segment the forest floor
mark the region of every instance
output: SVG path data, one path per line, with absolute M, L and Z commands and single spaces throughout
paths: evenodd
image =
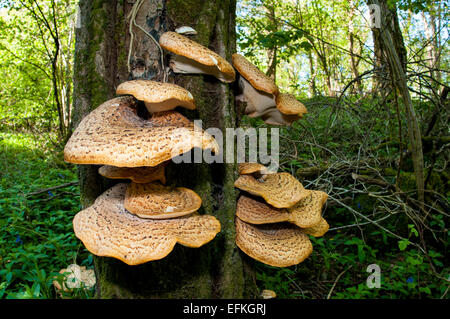
M 312 255 L 299 265 L 285 268 L 277 268 L 256 262 L 257 282 L 260 289 L 270 289 L 277 293 L 278 298 L 341 298 L 449 298 L 448 231 L 445 224 L 446 214 L 436 214 L 426 226 L 432 230 L 429 234 L 423 231 L 398 198 L 379 185 L 365 185 L 351 177 L 353 172 L 371 177 L 370 165 L 364 168 L 354 163 L 369 159 L 368 152 L 362 152 L 362 145 L 368 142 L 364 149 L 369 149 L 379 142 L 375 137 L 382 135 L 383 125 L 377 129 L 375 124 L 368 130 L 352 123 L 353 118 L 342 116 L 333 120 L 335 128 L 328 133 L 325 127 L 331 118 L 332 103 L 327 108 L 327 101 L 309 100 L 307 104 L 310 115 L 291 128 L 281 129 L 281 170 L 290 172 L 302 181 L 306 188 L 325 190 L 330 196 L 323 214 L 330 225 L 330 230 L 322 238 L 311 238 L 314 247 Z M 27 133 L 0 133 L 0 298 L 93 298 L 93 290 L 78 289 L 62 295 L 54 289 L 53 280 L 64 280 L 59 271 L 73 263 L 92 268 L 92 256 L 75 236 L 72 227 L 73 216 L 80 210 L 79 188 L 76 184 L 77 179 L 76 166 L 64 163 L 61 150 L 57 153 L 46 138 Z M 389 183 L 397 171 L 382 166 L 378 178 Z M 401 171 L 403 191 L 412 186 L 407 171 Z M 247 119 L 242 124 L 259 127 L 262 121 Z M 391 150 L 373 155 L 379 160 L 389 155 Z M 374 269 L 380 272 L 379 288 L 377 284 Z M 64 188 L 48 189 L 66 184 Z M 310 168 L 320 168 L 311 173 Z

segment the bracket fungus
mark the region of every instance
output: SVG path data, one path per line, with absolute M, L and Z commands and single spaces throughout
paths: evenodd
M 148 80 L 130 80 L 132 81 L 123 82 L 117 87 L 116 92 L 119 95 L 132 95 L 137 99 L 144 102 L 150 114 L 171 110 L 178 106 L 180 106 L 192 110 L 196 108 L 196 107 L 193 95 L 187 90 L 177 85 L 170 83 L 164 83 Z
M 286 208 L 291 207 L 299 201 L 309 195 L 309 194 L 304 188 L 302 184 L 289 173 L 276 173 L 267 175 L 263 181 L 258 180 L 251 175 L 242 175 L 235 181 L 234 186 L 253 195 L 263 197 L 266 202 L 277 208 Z
M 197 31 L 191 27 L 189 26 L 182 26 L 175 29 L 175 32 L 178 33 L 182 35 L 188 35 L 186 36 L 195 35 L 197 34 Z
M 261 164 L 253 162 L 248 162 L 244 163 L 239 163 L 238 170 L 240 175 L 253 175 L 256 177 L 258 177 L 263 175 L 272 174 L 276 172 L 271 171 L 265 166 Z
M 87 115 L 80 123 L 68 141 L 64 149 L 64 160 L 71 163 L 80 164 L 95 164 L 110 165 L 118 167 L 130 167 L 155 166 L 174 157 L 189 151 L 195 147 L 206 149 L 211 148 L 216 154 L 220 149 L 214 138 L 176 111 L 157 112 L 147 120 L 137 116 L 137 103 L 131 96 L 125 96 L 112 99 L 105 102 Z
M 137 167 L 133 168 L 129 167 L 118 167 L 107 165 L 102 166 L 98 169 L 99 174 L 107 178 L 114 179 L 129 179 L 136 183 L 149 183 L 155 181 L 159 181 L 163 184 L 167 183 L 166 182 L 165 173 L 165 167 L 167 166 L 167 162 L 165 162 L 153 167 L 150 166 L 146 167 Z
M 294 122 L 300 119 L 302 117 L 299 115 L 290 115 L 281 113 L 277 108 L 270 108 L 264 113 L 260 115 L 266 124 L 273 125 L 279 125 L 288 126 L 292 124 Z
M 130 212 L 142 218 L 161 219 L 174 218 L 190 214 L 196 211 L 201 207 L 202 201 L 200 197 L 192 190 L 182 187 L 173 188 L 164 186 L 157 183 L 150 183 L 144 184 L 130 183 L 125 193 L 124 207 Z
M 64 278 L 62 285 L 56 280 L 53 281 L 53 284 L 58 291 L 63 291 L 67 292 L 73 289 L 83 288 L 84 289 L 89 289 L 93 287 L 96 283 L 96 279 L 95 274 L 93 269 L 88 269 L 84 266 L 80 266 L 76 264 L 70 264 L 68 267 L 60 270 L 59 273 L 62 274 L 68 273 L 67 277 Z
M 161 47 L 170 52 L 174 53 L 169 64 L 171 69 L 176 73 L 193 74 L 206 74 L 213 75 L 221 81 L 227 83 L 233 82 L 235 79 L 235 71 L 231 64 L 217 53 L 198 43 L 176 32 L 169 31 L 162 34 L 159 40 L 159 43 Z
M 243 56 L 237 53 L 232 55 L 232 61 L 233 65 L 240 74 L 239 81 L 239 86 L 243 93 L 236 97 L 237 101 L 246 102 L 247 105 L 244 113 L 252 117 L 258 117 L 265 113 L 269 109 L 276 107 L 276 97 L 279 93 L 279 90 L 274 81 L 260 70 Z
M 265 203 L 244 195 L 241 195 L 238 201 L 237 206 L 236 215 L 242 220 L 252 224 L 262 224 L 284 222 L 290 222 L 301 228 L 306 228 L 315 226 L 320 223 L 323 218 L 321 217 L 322 208 L 328 196 L 327 194 L 321 191 L 314 191 L 306 190 L 310 194 L 299 201 L 293 206 L 289 208 L 275 208 Z
M 95 200 L 94 204 L 76 214 L 73 220 L 73 225 L 76 237 L 80 239 L 88 250 L 95 255 L 111 257 L 121 260 L 129 265 L 136 265 L 163 258 L 169 254 L 177 243 L 188 247 L 197 248 L 211 241 L 221 229 L 220 223 L 215 217 L 208 215 L 196 215 L 185 217 L 158 220 L 141 218 L 128 212 L 124 206 L 125 193 L 128 185 L 120 182 L 106 191 Z
M 287 267 L 301 263 L 305 259 L 312 253 L 313 248 L 311 242 L 306 234 L 299 228 L 291 224 L 283 223 L 260 225 L 252 225 L 245 222 L 236 217 L 235 219 L 236 233 L 236 244 L 242 251 L 254 259 L 269 265 L 276 267 Z
M 279 111 L 284 114 L 289 115 L 297 115 L 301 117 L 302 115 L 307 113 L 307 110 L 303 103 L 297 100 L 295 96 L 291 94 L 285 93 L 281 93 L 277 95 L 276 100 L 276 106 Z
M 329 225 L 327 221 L 323 218 L 321 218 L 320 222 L 317 224 L 313 226 L 306 228 L 303 229 L 303 232 L 314 237 L 322 237 L 329 229 Z

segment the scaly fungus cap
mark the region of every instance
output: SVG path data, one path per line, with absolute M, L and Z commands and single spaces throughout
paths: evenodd
M 167 111 L 179 106 L 192 110 L 196 108 L 193 95 L 187 90 L 177 85 L 170 83 L 164 83 L 148 80 L 131 80 L 120 84 L 116 89 L 116 93 L 120 95 L 132 95 L 137 99 L 145 102 L 147 109 L 151 114 L 157 112 Z
M 322 237 L 329 229 L 329 225 L 326 220 L 322 217 L 319 223 L 314 226 L 302 229 L 303 232 L 314 237 Z
M 235 219 L 236 233 L 236 243 L 239 248 L 250 257 L 266 264 L 277 267 L 287 267 L 301 263 L 304 260 L 312 253 L 313 247 L 307 235 L 302 232 L 299 228 L 293 225 L 281 223 L 282 224 L 252 225 L 245 222 L 236 217 Z
M 170 111 L 155 113 L 150 119 L 146 120 L 137 115 L 136 101 L 130 96 L 115 98 L 104 103 L 87 115 L 80 123 L 70 138 L 64 149 L 64 160 L 71 163 L 80 164 L 95 164 L 110 165 L 118 167 L 130 167 L 155 166 L 174 157 L 189 151 L 194 147 L 211 148 L 215 153 L 219 151 L 219 146 L 212 136 L 205 132 L 179 113 L 175 111 Z
M 285 93 L 281 93 L 277 95 L 276 100 L 276 106 L 279 111 L 284 114 L 291 115 L 298 115 L 300 116 L 307 113 L 307 110 L 303 103 L 297 100 L 295 96 L 291 94 Z
M 132 183 L 128 186 L 125 197 L 124 206 L 129 212 L 142 218 L 161 219 L 173 218 L 187 215 L 196 211 L 201 207 L 202 201 L 200 197 L 193 191 L 187 188 L 181 187 L 171 188 L 173 187 L 166 187 L 157 183 L 140 184 Z
M 211 241 L 220 230 L 220 223 L 215 217 L 207 215 L 197 215 L 164 220 L 142 219 L 128 212 L 123 205 L 127 184 L 121 183 L 112 187 L 97 198 L 93 205 L 76 214 L 73 220 L 73 225 L 76 237 L 80 239 L 88 250 L 95 255 L 117 258 L 129 265 L 138 265 L 149 261 L 161 259 L 168 255 L 173 249 L 176 243 L 189 247 L 197 248 Z
M 293 206 L 286 209 L 281 209 L 273 207 L 265 203 L 244 195 L 241 195 L 238 201 L 237 206 L 236 215 L 243 221 L 253 224 L 262 224 L 282 222 L 289 222 L 294 224 L 301 228 L 313 227 L 320 223 L 322 219 L 321 213 L 323 204 L 324 204 L 327 198 L 327 194 L 325 192 L 305 190 L 310 194 L 302 199 Z
M 149 183 L 155 181 L 159 181 L 163 184 L 167 183 L 166 182 L 165 173 L 165 167 L 167 166 L 167 162 L 165 162 L 153 167 L 137 167 L 133 168 L 125 167 L 117 167 L 109 165 L 105 165 L 100 167 L 98 171 L 100 175 L 112 179 L 129 179 L 136 183 Z
M 235 71 L 231 64 L 218 54 L 204 46 L 176 32 L 169 31 L 162 34 L 159 40 L 159 43 L 161 47 L 175 54 L 171 59 L 170 66 L 175 73 L 181 73 L 196 74 L 200 73 L 209 74 L 214 76 L 223 82 L 229 83 L 235 81 Z
M 250 175 L 241 175 L 235 182 L 234 186 L 253 195 L 259 196 L 263 197 L 266 202 L 277 208 L 286 208 L 291 207 L 299 201 L 309 195 L 309 194 L 298 180 L 289 173 L 276 173 L 267 175 L 263 181 L 258 180 Z

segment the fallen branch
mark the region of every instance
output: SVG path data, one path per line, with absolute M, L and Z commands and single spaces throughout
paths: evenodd
M 78 181 L 72 181 L 74 182 L 70 182 L 56 186 L 51 187 L 43 189 L 33 192 L 26 194 L 26 197 L 28 197 L 41 194 L 50 191 L 54 190 L 71 186 L 77 185 L 78 183 Z

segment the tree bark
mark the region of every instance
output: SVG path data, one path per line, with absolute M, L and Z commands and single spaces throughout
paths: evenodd
M 404 50 L 403 39 L 401 32 L 399 32 L 398 18 L 390 18 L 386 1 L 371 0 L 370 2 L 381 6 L 381 29 L 376 32 L 381 42 L 383 50 L 390 67 L 392 75 L 392 84 L 401 94 L 406 113 L 408 131 L 409 145 L 412 156 L 418 194 L 418 198 L 422 203 L 424 200 L 424 164 L 422 144 L 422 139 L 419 124 L 417 119 L 409 90 L 407 85 L 406 72 L 406 54 Z
M 187 248 L 179 245 L 164 259 L 136 266 L 129 266 L 118 260 L 104 257 L 95 257 L 94 261 L 97 278 L 96 297 L 101 298 L 244 298 L 255 297 L 257 292 L 251 261 L 239 251 L 234 242 L 234 221 L 236 194 L 233 183 L 237 176 L 235 164 L 175 164 L 171 162 L 166 171 L 168 184 L 187 187 L 194 190 L 202 197 L 203 205 L 199 212 L 216 216 L 222 224 L 221 231 L 212 242 L 198 249 Z M 77 29 L 74 75 L 74 106 L 73 121 L 76 126 L 83 117 L 103 102 L 114 97 L 117 85 L 126 80 L 141 79 L 163 80 L 165 66 L 161 65 L 159 49 L 150 38 L 137 28 L 133 27 L 134 37 L 130 56 L 129 14 L 135 1 L 103 0 L 80 0 L 81 27 Z M 157 40 L 163 32 L 185 25 L 193 27 L 198 33 L 194 39 L 229 60 L 235 49 L 235 0 L 196 1 L 192 0 L 144 0 L 136 16 L 136 23 L 141 26 Z M 222 130 L 238 126 L 231 87 L 210 76 L 191 76 L 171 75 L 168 81 L 183 86 L 193 94 L 197 107 L 195 111 L 179 110 L 191 120 L 198 119 L 203 120 L 203 128 L 214 127 Z M 82 206 L 86 207 L 92 204 L 94 199 L 114 183 L 98 176 L 98 165 L 79 165 L 79 172 Z

